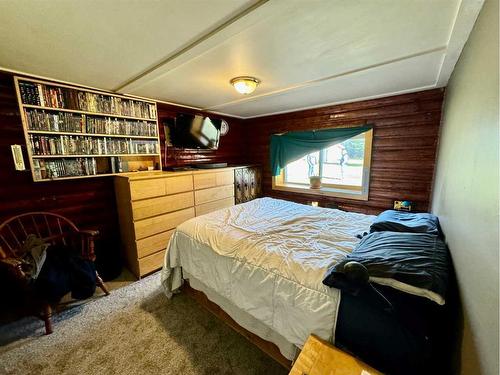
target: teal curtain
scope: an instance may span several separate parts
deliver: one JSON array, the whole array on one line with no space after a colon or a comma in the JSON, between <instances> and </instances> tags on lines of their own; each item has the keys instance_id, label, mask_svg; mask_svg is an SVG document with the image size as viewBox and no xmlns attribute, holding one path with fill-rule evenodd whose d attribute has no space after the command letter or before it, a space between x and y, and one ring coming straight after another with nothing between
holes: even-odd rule
<instances>
[{"instance_id":1,"label":"teal curtain","mask_svg":"<svg viewBox=\"0 0 500 375\"><path fill-rule=\"evenodd\" d=\"M339 128L319 130L289 132L279 135L271 135L270 156L271 171L273 176L279 176L282 170L287 164L297 160L310 153L318 151L341 142L372 129L372 125L366 125L361 127Z\"/></svg>"}]
</instances>

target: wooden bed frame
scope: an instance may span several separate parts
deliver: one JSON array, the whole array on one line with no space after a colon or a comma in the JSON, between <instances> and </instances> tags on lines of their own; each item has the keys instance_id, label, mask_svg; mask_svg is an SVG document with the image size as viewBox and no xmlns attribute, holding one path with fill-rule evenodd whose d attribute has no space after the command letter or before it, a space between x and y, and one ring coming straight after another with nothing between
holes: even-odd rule
<instances>
[{"instance_id":1,"label":"wooden bed frame","mask_svg":"<svg viewBox=\"0 0 500 375\"><path fill-rule=\"evenodd\" d=\"M282 355L279 349L275 344L263 339L242 327L235 321L221 308L216 304L208 299L208 298L203 292L193 289L189 284L189 280L184 280L184 283L182 287L182 291L190 296L198 302L203 307L221 320L234 330L239 333L269 356L275 360L288 370L290 370L292 366L292 361L289 360Z\"/></svg>"}]
</instances>

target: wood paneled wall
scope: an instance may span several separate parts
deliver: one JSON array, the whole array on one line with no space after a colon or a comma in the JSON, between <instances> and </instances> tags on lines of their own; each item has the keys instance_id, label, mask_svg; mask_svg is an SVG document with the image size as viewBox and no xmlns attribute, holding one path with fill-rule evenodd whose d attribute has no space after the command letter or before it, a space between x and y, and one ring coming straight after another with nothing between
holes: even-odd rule
<instances>
[{"instance_id":1,"label":"wood paneled wall","mask_svg":"<svg viewBox=\"0 0 500 375\"><path fill-rule=\"evenodd\" d=\"M392 207L394 200L406 199L415 202L415 208L420 211L428 211L433 179L444 89L436 89L415 93L357 102L247 120L245 122L247 137L250 141L249 162L261 164L264 168L263 179L263 195L301 202L318 201L322 204L337 203L341 209L375 214ZM329 128L364 124L373 124L374 128L369 201L358 201L279 191L272 190L272 179L269 166L269 141L271 135L288 131Z\"/></svg>"},{"instance_id":2,"label":"wood paneled wall","mask_svg":"<svg viewBox=\"0 0 500 375\"><path fill-rule=\"evenodd\" d=\"M180 112L191 114L204 114L212 117L225 119L229 125L229 133L225 136L221 137L218 150L188 149L183 149L167 147L167 166L181 166L191 164L210 162L227 162L233 164L245 163L248 158L246 147L248 143L244 141L244 125L242 120L225 116L214 115L186 108L180 108L175 106L159 103L158 106L160 131L161 147L163 157L165 152L164 139L163 124L169 119L175 118L175 115ZM165 163L163 158L162 163Z\"/></svg>"}]
</instances>

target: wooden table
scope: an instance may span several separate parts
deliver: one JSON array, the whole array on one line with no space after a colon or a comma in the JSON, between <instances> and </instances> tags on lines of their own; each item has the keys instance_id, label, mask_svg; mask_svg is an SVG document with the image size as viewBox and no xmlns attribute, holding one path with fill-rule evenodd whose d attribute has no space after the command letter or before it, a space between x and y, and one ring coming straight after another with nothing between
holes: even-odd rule
<instances>
[{"instance_id":1,"label":"wooden table","mask_svg":"<svg viewBox=\"0 0 500 375\"><path fill-rule=\"evenodd\" d=\"M340 350L329 343L313 335L310 335L292 368L289 375L379 375L381 373L352 356Z\"/></svg>"}]
</instances>

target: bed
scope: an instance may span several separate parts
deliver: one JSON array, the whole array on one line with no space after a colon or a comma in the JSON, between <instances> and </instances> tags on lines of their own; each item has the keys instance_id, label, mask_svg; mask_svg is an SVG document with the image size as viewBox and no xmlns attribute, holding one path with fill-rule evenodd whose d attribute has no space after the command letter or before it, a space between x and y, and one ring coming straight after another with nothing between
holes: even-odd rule
<instances>
[{"instance_id":1,"label":"bed","mask_svg":"<svg viewBox=\"0 0 500 375\"><path fill-rule=\"evenodd\" d=\"M270 198L262 198L191 219L178 226L169 243L162 271L162 285L169 298L180 289L185 279L191 287L204 293L208 299L217 305L239 325L259 337L276 345L285 358L292 360L312 333L367 361L371 365L385 372L397 373L403 368L405 373L422 372L421 364L431 359L434 342L429 339L440 320L436 318L436 305L424 299L381 287L403 316L390 315L374 294L354 297L322 283L328 269L342 261L351 253L376 217L362 214L309 206Z\"/></svg>"},{"instance_id":2,"label":"bed","mask_svg":"<svg viewBox=\"0 0 500 375\"><path fill-rule=\"evenodd\" d=\"M368 230L374 216L309 206L270 198L261 198L189 220L179 226L170 241L162 272L162 283L168 296L181 287L183 278L189 279L191 287L205 293L209 299L216 303L244 328L277 345L286 358L293 359L296 347L301 348L311 332L328 341L334 341L337 314L340 300L340 291L322 284L322 280L327 269L351 252L359 240L356 236Z\"/></svg>"}]
</instances>

